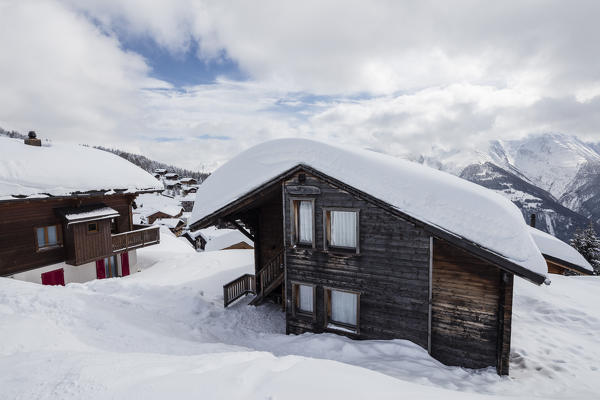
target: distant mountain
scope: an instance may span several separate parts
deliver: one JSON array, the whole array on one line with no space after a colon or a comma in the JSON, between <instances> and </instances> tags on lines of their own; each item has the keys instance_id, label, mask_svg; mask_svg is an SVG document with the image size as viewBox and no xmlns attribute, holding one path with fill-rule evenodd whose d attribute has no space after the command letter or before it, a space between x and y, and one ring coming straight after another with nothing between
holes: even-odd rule
<instances>
[{"instance_id":1,"label":"distant mountain","mask_svg":"<svg viewBox=\"0 0 600 400\"><path fill-rule=\"evenodd\" d=\"M521 140L504 141L494 140L479 149L442 150L434 148L429 154L416 157L417 161L435 168L446 171L496 191L513 201L521 210L526 219L534 212L538 217L538 227L564 240L570 239L576 229L584 226L591 220L600 227L600 146L585 143L574 136L558 134L533 135Z\"/></svg>"},{"instance_id":2,"label":"distant mountain","mask_svg":"<svg viewBox=\"0 0 600 400\"><path fill-rule=\"evenodd\" d=\"M203 172L193 171L177 167L164 163L152 160L142 155L135 154L115 149L111 149L100 146L95 146L95 148L115 154L129 161L150 173L154 174L155 169L161 168L179 175L179 177L191 177L197 180L199 183L204 181L210 174Z\"/></svg>"}]
</instances>

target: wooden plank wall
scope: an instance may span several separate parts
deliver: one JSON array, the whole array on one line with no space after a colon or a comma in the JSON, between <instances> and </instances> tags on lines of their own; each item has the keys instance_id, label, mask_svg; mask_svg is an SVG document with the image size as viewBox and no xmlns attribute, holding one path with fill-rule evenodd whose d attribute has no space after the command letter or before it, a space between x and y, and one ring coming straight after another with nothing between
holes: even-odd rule
<instances>
[{"instance_id":1,"label":"wooden plank wall","mask_svg":"<svg viewBox=\"0 0 600 400\"><path fill-rule=\"evenodd\" d=\"M510 317L512 309L512 275L507 284L501 285L502 272L497 268L441 240L435 239L433 255L431 355L447 365L456 365L472 368L482 368L497 365L499 359L504 360L508 372L508 356L510 349ZM500 318L502 318L503 334L499 336ZM498 357L499 346L503 354ZM503 301L504 309L500 312Z\"/></svg>"},{"instance_id":2,"label":"wooden plank wall","mask_svg":"<svg viewBox=\"0 0 600 400\"><path fill-rule=\"evenodd\" d=\"M286 310L286 332L299 334L307 331L320 332L325 330L324 286L361 292L359 334L352 337L363 339L385 339L400 338L410 340L426 348L428 341L429 238L424 230L340 189L306 173L306 181L302 184L319 187L322 193L314 196L315 200L316 249L286 246L286 296L288 300ZM342 254L324 251L323 236L323 207L344 207L360 209L360 254ZM292 286L291 281L316 284L316 320L300 316L294 316L290 304ZM290 201L285 193L284 206L286 244L290 242ZM285 185L300 185L297 174L283 184Z\"/></svg>"},{"instance_id":3,"label":"wooden plank wall","mask_svg":"<svg viewBox=\"0 0 600 400\"><path fill-rule=\"evenodd\" d=\"M131 231L130 204L135 196L131 195L115 195L111 196L92 196L84 198L20 200L0 202L0 277L63 261L67 259L67 250L63 247L44 251L36 252L35 227L57 224L63 223L55 212L55 208L72 207L80 205L103 203L119 212L121 216L117 220L119 232ZM69 238L63 229L63 237L65 241Z\"/></svg>"},{"instance_id":4,"label":"wooden plank wall","mask_svg":"<svg viewBox=\"0 0 600 400\"><path fill-rule=\"evenodd\" d=\"M91 233L87 231L87 223L73 224L67 229L73 231L75 255L75 259L68 262L75 265L79 265L112 255L112 245L110 219L98 221L98 231Z\"/></svg>"}]
</instances>

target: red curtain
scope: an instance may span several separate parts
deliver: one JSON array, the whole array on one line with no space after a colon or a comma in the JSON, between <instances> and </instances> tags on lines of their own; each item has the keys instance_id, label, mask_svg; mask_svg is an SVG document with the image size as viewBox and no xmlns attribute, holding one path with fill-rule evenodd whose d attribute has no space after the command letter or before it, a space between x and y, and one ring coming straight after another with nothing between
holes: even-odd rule
<instances>
[{"instance_id":1,"label":"red curtain","mask_svg":"<svg viewBox=\"0 0 600 400\"><path fill-rule=\"evenodd\" d=\"M121 262L122 276L126 276L130 274L129 261L128 253L126 252L121 254Z\"/></svg>"},{"instance_id":2,"label":"red curtain","mask_svg":"<svg viewBox=\"0 0 600 400\"><path fill-rule=\"evenodd\" d=\"M46 272L41 274L41 278L43 286L44 285L60 285L64 286L65 285L64 276L64 271L62 268L55 270Z\"/></svg>"},{"instance_id":3,"label":"red curtain","mask_svg":"<svg viewBox=\"0 0 600 400\"><path fill-rule=\"evenodd\" d=\"M96 261L96 269L97 279L105 279L106 277L106 273L104 259L102 259Z\"/></svg>"}]
</instances>

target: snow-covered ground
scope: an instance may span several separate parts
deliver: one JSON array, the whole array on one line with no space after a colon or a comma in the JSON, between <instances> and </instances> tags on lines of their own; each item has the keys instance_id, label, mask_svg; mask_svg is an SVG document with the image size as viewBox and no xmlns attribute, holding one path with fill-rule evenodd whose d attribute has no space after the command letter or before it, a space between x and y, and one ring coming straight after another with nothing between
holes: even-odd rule
<instances>
[{"instance_id":1,"label":"snow-covered ground","mask_svg":"<svg viewBox=\"0 0 600 400\"><path fill-rule=\"evenodd\" d=\"M197 253L179 238L162 232L161 244L139 250L139 264L144 271L128 277L53 288L0 277L0 399L96 399L100 398L137 399L195 398L210 399L296 399L319 398L369 399L402 398L452 399L547 398L597 398L600 391L600 279L593 277L570 277L552 276L552 285L539 287L520 279L516 280L510 377L498 377L493 369L477 371L445 366L430 358L423 349L407 341L354 341L334 334L285 336L284 314L274 305L247 307L248 297L224 310L222 304L222 285L241 274L252 270L252 250L234 250Z\"/></svg>"}]
</instances>

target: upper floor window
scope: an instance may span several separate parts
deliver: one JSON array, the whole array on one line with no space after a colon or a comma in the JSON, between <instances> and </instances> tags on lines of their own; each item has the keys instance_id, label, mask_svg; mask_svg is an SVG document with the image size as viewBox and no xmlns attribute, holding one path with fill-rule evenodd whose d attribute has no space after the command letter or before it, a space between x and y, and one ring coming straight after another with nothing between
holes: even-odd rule
<instances>
[{"instance_id":1,"label":"upper floor window","mask_svg":"<svg viewBox=\"0 0 600 400\"><path fill-rule=\"evenodd\" d=\"M292 199L293 227L293 244L297 244L310 245L314 247L315 240L314 239L314 199L304 200Z\"/></svg>"},{"instance_id":2,"label":"upper floor window","mask_svg":"<svg viewBox=\"0 0 600 400\"><path fill-rule=\"evenodd\" d=\"M329 210L325 210L325 228L326 248L332 247L346 249L355 249L358 254L359 249L358 241L359 235L359 226L358 222L359 216L358 210L340 210L333 209Z\"/></svg>"},{"instance_id":3,"label":"upper floor window","mask_svg":"<svg viewBox=\"0 0 600 400\"><path fill-rule=\"evenodd\" d=\"M93 233L98 232L98 223L96 222L92 222L87 224L87 229L88 233Z\"/></svg>"},{"instance_id":4,"label":"upper floor window","mask_svg":"<svg viewBox=\"0 0 600 400\"><path fill-rule=\"evenodd\" d=\"M57 247L62 246L62 231L60 225L52 225L50 226L40 227L36 228L36 234L37 246L38 250L43 249Z\"/></svg>"}]
</instances>

